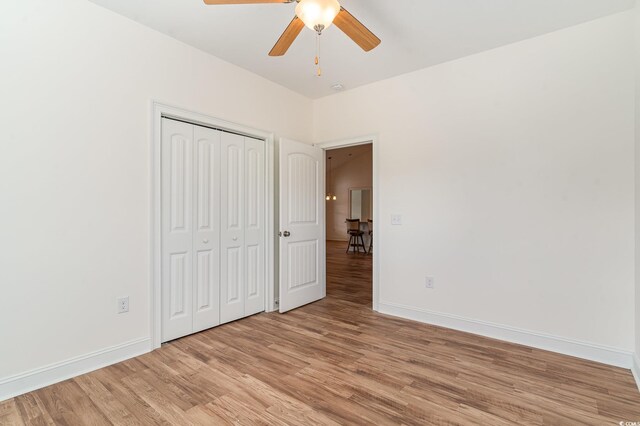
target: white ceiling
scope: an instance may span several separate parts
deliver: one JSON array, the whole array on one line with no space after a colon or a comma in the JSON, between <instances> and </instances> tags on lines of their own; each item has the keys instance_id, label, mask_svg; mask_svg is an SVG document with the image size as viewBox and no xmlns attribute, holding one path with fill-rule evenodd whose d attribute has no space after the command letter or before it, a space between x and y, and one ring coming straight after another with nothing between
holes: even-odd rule
<instances>
[{"instance_id":1,"label":"white ceiling","mask_svg":"<svg viewBox=\"0 0 640 426\"><path fill-rule=\"evenodd\" d=\"M342 5L382 39L381 45L367 54L334 26L329 27L322 36L321 47L322 77L316 77L313 61L315 54L315 34L306 27L284 57L269 57L268 53L294 15L295 4L270 4L207 6L200 0L89 0L100 5L253 72L311 98L318 98L332 93L331 84L341 83L348 89L525 39L632 8L635 0L340 0Z\"/></svg>"}]
</instances>

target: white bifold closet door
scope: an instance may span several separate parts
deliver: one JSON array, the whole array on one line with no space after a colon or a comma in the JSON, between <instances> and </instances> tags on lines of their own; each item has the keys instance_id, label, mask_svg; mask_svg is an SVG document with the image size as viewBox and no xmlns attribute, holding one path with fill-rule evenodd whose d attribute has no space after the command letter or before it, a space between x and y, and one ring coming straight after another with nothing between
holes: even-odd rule
<instances>
[{"instance_id":1,"label":"white bifold closet door","mask_svg":"<svg viewBox=\"0 0 640 426\"><path fill-rule=\"evenodd\" d=\"M221 237L221 295L220 316L223 323L260 312L264 310L265 267L264 262L264 231L265 205L264 182L264 142L230 133L223 133L221 148L221 196L222 200Z\"/></svg>"},{"instance_id":2,"label":"white bifold closet door","mask_svg":"<svg viewBox=\"0 0 640 426\"><path fill-rule=\"evenodd\" d=\"M162 168L162 243L162 341L167 341L256 313L264 310L264 208L264 142L169 119L163 119L161 160Z\"/></svg>"}]
</instances>

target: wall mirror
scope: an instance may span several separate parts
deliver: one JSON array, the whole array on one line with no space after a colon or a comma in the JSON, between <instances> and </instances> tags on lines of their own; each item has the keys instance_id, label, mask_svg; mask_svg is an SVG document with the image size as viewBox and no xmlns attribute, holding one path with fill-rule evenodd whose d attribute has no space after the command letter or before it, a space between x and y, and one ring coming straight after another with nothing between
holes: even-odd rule
<instances>
[{"instance_id":1,"label":"wall mirror","mask_svg":"<svg viewBox=\"0 0 640 426\"><path fill-rule=\"evenodd\" d=\"M372 215L373 207L372 193L371 188L353 188L349 190L350 210L350 219L358 219L363 222L365 222L369 219L373 219Z\"/></svg>"}]
</instances>

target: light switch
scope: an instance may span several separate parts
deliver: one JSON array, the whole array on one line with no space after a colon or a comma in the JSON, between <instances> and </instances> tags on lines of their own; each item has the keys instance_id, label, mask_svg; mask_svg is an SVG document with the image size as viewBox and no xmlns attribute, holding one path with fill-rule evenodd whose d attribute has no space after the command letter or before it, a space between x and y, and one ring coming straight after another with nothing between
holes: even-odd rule
<instances>
[{"instance_id":1,"label":"light switch","mask_svg":"<svg viewBox=\"0 0 640 426\"><path fill-rule=\"evenodd\" d=\"M402 216L398 214L393 214L391 217L391 224L394 225L401 225L402 223Z\"/></svg>"}]
</instances>

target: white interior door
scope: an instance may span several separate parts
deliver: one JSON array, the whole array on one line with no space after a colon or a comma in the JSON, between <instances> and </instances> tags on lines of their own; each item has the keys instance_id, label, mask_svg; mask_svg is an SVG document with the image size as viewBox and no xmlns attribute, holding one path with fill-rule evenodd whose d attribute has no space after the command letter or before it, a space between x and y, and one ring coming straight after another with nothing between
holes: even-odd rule
<instances>
[{"instance_id":1,"label":"white interior door","mask_svg":"<svg viewBox=\"0 0 640 426\"><path fill-rule=\"evenodd\" d=\"M162 322L162 341L166 341L192 332L193 310L192 282L193 278L193 218L194 214L193 203L193 125L166 119L162 123L162 158L161 162L162 174Z\"/></svg>"},{"instance_id":2,"label":"white interior door","mask_svg":"<svg viewBox=\"0 0 640 426\"><path fill-rule=\"evenodd\" d=\"M223 133L221 147L221 198L222 202L221 223L221 290L220 294L221 300L220 311L222 324L244 317L245 282L245 247L244 188L244 137L229 133Z\"/></svg>"},{"instance_id":3,"label":"white interior door","mask_svg":"<svg viewBox=\"0 0 640 426\"><path fill-rule=\"evenodd\" d=\"M281 138L279 146L279 154L280 176L279 180L280 194L279 204L280 220L279 255L280 263L279 274L279 311L284 312L323 298L326 294L324 216L324 153L320 148Z\"/></svg>"},{"instance_id":4,"label":"white interior door","mask_svg":"<svg viewBox=\"0 0 640 426\"><path fill-rule=\"evenodd\" d=\"M245 317L265 310L265 289L266 285L265 274L265 225L266 221L265 174L265 141L245 137L245 212L244 216L245 226L245 269L246 273L245 282Z\"/></svg>"},{"instance_id":5,"label":"white interior door","mask_svg":"<svg viewBox=\"0 0 640 426\"><path fill-rule=\"evenodd\" d=\"M194 251L194 263L193 332L200 331L220 324L219 293L220 250L219 246L220 230L220 149L221 132L199 126L194 126L195 182L194 237L193 243Z\"/></svg>"}]
</instances>

